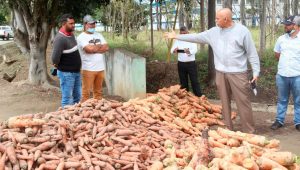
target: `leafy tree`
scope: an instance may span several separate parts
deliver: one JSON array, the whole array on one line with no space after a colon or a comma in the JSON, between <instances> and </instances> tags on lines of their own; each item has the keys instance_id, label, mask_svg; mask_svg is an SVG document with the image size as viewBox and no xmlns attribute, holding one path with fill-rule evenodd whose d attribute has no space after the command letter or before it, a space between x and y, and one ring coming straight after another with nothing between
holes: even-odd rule
<instances>
[{"instance_id":1,"label":"leafy tree","mask_svg":"<svg viewBox=\"0 0 300 170\"><path fill-rule=\"evenodd\" d=\"M0 14L0 24L3 25L6 21L6 20L5 16L1 13Z\"/></svg>"},{"instance_id":2,"label":"leafy tree","mask_svg":"<svg viewBox=\"0 0 300 170\"><path fill-rule=\"evenodd\" d=\"M1 26L3 24L8 24L9 22L8 18L10 18L10 15L8 5L4 3L0 3L0 22Z\"/></svg>"},{"instance_id":3,"label":"leafy tree","mask_svg":"<svg viewBox=\"0 0 300 170\"><path fill-rule=\"evenodd\" d=\"M0 3L8 4L9 7L13 13L12 20L15 36L15 41L20 48L22 52L30 54L30 63L28 79L30 83L37 85L50 85L51 78L49 76L47 72L46 61L46 52L49 36L50 38L51 29L57 25L57 19L61 14L66 13L72 13L76 17L81 17L85 14L89 12L93 7L100 5L106 5L110 2L108 0L41 0L0 0Z\"/></svg>"}]
</instances>

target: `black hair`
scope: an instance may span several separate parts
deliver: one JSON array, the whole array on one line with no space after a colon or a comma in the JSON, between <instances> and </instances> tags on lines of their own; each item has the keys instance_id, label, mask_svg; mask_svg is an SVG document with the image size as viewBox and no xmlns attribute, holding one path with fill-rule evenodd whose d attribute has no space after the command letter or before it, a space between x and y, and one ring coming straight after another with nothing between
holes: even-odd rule
<instances>
[{"instance_id":1,"label":"black hair","mask_svg":"<svg viewBox=\"0 0 300 170\"><path fill-rule=\"evenodd\" d=\"M188 27L183 26L181 28L180 26L180 31L188 31L187 28Z\"/></svg>"},{"instance_id":2,"label":"black hair","mask_svg":"<svg viewBox=\"0 0 300 170\"><path fill-rule=\"evenodd\" d=\"M67 13L69 14L64 14L60 17L59 22L61 24L62 24L68 21L68 19L74 19L74 18L71 14Z\"/></svg>"}]
</instances>

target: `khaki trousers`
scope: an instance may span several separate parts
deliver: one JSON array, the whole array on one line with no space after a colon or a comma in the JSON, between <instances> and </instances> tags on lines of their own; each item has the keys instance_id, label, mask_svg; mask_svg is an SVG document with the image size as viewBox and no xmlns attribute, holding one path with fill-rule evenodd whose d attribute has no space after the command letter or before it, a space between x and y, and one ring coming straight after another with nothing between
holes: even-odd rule
<instances>
[{"instance_id":1,"label":"khaki trousers","mask_svg":"<svg viewBox=\"0 0 300 170\"><path fill-rule=\"evenodd\" d=\"M81 102L83 102L90 98L90 93L92 90L93 94L93 98L96 99L102 99L102 85L105 75L104 76L104 71L92 71L82 70L82 98Z\"/></svg>"},{"instance_id":2,"label":"khaki trousers","mask_svg":"<svg viewBox=\"0 0 300 170\"><path fill-rule=\"evenodd\" d=\"M226 126L231 130L233 130L233 126L231 118L231 96L233 95L234 98L236 102L238 113L239 114L242 126L242 131L248 133L254 133L255 131L253 116L250 98L250 87L246 72L244 73L225 73L217 71L216 72L216 84L221 101L222 105L222 112Z\"/></svg>"}]
</instances>

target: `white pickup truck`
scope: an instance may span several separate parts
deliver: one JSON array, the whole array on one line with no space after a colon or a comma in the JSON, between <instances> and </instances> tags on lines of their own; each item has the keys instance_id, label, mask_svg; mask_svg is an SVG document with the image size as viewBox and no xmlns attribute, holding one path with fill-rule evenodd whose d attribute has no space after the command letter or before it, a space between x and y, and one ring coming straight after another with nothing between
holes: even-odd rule
<instances>
[{"instance_id":1,"label":"white pickup truck","mask_svg":"<svg viewBox=\"0 0 300 170\"><path fill-rule=\"evenodd\" d=\"M9 38L13 38L14 36L14 34L10 26L0 26L0 38L2 38L4 40L9 40Z\"/></svg>"}]
</instances>

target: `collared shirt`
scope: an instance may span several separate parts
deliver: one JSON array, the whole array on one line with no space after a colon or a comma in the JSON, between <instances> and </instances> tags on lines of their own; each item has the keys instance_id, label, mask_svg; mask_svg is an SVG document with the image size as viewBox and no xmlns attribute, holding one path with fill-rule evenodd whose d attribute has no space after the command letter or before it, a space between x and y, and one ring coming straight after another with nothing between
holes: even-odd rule
<instances>
[{"instance_id":1,"label":"collared shirt","mask_svg":"<svg viewBox=\"0 0 300 170\"><path fill-rule=\"evenodd\" d=\"M258 76L260 71L260 63L258 55L253 41L251 35L250 31L244 26L235 22L232 27L223 29L219 27L214 27L206 31L196 34L186 34L178 35L177 39L184 41L199 43L204 43L208 44L212 47L214 55L214 59L215 69L222 72L229 73L238 73L247 71L247 61L249 61L251 65L253 72L253 76Z\"/></svg>"},{"instance_id":2,"label":"collared shirt","mask_svg":"<svg viewBox=\"0 0 300 170\"><path fill-rule=\"evenodd\" d=\"M186 62L195 61L195 55L197 51L197 44L183 41L177 40L176 39L171 49L171 53L174 53L174 49L177 48L183 50L186 48L188 48L190 52L190 54L184 53L178 53L178 61L182 62Z\"/></svg>"},{"instance_id":3,"label":"collared shirt","mask_svg":"<svg viewBox=\"0 0 300 170\"><path fill-rule=\"evenodd\" d=\"M278 66L278 74L285 77L292 77L299 76L300 74L300 34L299 32L295 38L290 38L289 34L285 34L279 37L276 43L274 48L274 52L279 53L280 53L280 56Z\"/></svg>"}]
</instances>

